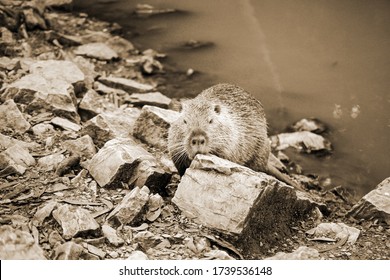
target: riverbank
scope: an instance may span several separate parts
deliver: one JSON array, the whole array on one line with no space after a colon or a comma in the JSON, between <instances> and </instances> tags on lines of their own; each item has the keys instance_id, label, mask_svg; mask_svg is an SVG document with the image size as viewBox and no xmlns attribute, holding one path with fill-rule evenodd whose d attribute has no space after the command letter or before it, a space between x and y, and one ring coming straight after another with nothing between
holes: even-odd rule
<instances>
[{"instance_id":1,"label":"riverbank","mask_svg":"<svg viewBox=\"0 0 390 280\"><path fill-rule=\"evenodd\" d=\"M263 258L273 256L278 252L301 251L290 258L317 259L390 259L388 215L378 210L363 218L355 219L346 215L356 202L345 190L335 187L328 191L320 190L318 182L304 174L282 151L286 146L315 153L315 146L311 146L304 140L320 138L320 152L328 151L330 144L319 134L325 131L320 124L312 133L305 125L297 125L294 141L286 143L286 135L276 135L271 138L279 156L295 174L291 175L304 186L302 191L316 202L299 219L287 211L282 218L289 223L289 230L282 229L283 236L276 238L269 232L256 252L244 252L240 243L225 232L231 229L208 228L197 221L189 218L171 200L183 181L177 174L166 152L166 130L179 105L179 100L172 100L158 92L170 92L170 96L184 96L186 81L199 78L190 71L181 72L164 63L164 55L150 49L140 52L129 41L122 38L120 25L90 19L87 14L75 15L54 10L52 6L41 6L32 1L2 1L1 58L1 120L5 122L1 127L1 189L1 241L1 259L143 259L198 259ZM280 183L267 178L266 187L282 190L292 194L293 203L299 200L291 189ZM334 229L319 236L307 233L316 226L324 223ZM348 239L353 233L336 236L344 230L344 222L360 232L354 241ZM68 3L58 7L69 9L69 1L57 1ZM172 76L178 83L172 83Z\"/></svg>"}]
</instances>

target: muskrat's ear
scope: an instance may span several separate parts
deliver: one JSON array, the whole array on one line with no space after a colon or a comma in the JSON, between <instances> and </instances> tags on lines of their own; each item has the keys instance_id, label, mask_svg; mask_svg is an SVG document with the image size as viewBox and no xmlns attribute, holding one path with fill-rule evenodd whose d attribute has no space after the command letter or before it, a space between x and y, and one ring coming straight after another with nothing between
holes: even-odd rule
<instances>
[{"instance_id":1,"label":"muskrat's ear","mask_svg":"<svg viewBox=\"0 0 390 280\"><path fill-rule=\"evenodd\" d=\"M214 106L214 110L218 115L221 111L221 109L220 105L216 105Z\"/></svg>"}]
</instances>

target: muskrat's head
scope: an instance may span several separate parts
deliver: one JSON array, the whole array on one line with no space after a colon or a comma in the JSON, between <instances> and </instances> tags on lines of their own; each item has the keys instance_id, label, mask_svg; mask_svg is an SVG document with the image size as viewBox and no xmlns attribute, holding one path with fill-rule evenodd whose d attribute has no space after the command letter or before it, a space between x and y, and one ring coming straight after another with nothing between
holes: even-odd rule
<instances>
[{"instance_id":1,"label":"muskrat's head","mask_svg":"<svg viewBox=\"0 0 390 280\"><path fill-rule=\"evenodd\" d=\"M225 108L219 104L204 98L195 98L195 99L184 102L180 117L172 124L169 132L168 143L170 153L176 166L181 168L184 164L186 168L197 154L212 154L219 155L221 152L221 147L226 147L226 133L229 129L225 126L228 124L224 115Z\"/></svg>"},{"instance_id":2,"label":"muskrat's head","mask_svg":"<svg viewBox=\"0 0 390 280\"><path fill-rule=\"evenodd\" d=\"M184 138L182 139L184 148L189 159L191 160L198 154L209 154L213 148L213 141L217 131L221 125L220 119L221 109L220 105L204 100L195 99L184 103L181 116L178 121L182 123L184 134Z\"/></svg>"}]
</instances>

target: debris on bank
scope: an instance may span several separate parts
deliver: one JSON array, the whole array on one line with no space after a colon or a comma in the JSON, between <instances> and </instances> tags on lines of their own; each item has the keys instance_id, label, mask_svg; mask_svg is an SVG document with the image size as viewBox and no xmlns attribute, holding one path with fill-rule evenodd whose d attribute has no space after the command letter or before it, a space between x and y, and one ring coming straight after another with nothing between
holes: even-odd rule
<instances>
[{"instance_id":1,"label":"debris on bank","mask_svg":"<svg viewBox=\"0 0 390 280\"><path fill-rule=\"evenodd\" d=\"M160 60L165 56L151 49L141 52L129 41L119 36L120 29L117 25L91 19L85 14L69 14L73 0L27 1L0 1L0 255L0 259L218 259L301 258L306 259L329 258L359 258L359 253L367 246L358 239L367 240L367 233L382 238L389 236L388 211L389 200L386 181L354 207L330 192L307 188L297 190L274 178L213 156L198 155L181 179L167 153L167 135L170 124L178 117L179 100L168 98L177 94L166 91L167 87L159 77L165 73L165 66ZM289 146L308 152L331 152L330 142L319 134L326 129L317 122L303 120L294 125L295 132L281 134L271 137L279 158L289 161L281 152ZM325 251L318 250L317 241L308 239L305 232L327 221L339 224L344 222L360 228L361 233L356 241L340 245L345 236L332 236L324 241L339 245ZM148 5L141 5L135 11L140 17L165 13L175 13L175 9L157 9ZM300 174L302 181L308 186L313 180ZM285 167L276 157L272 157L282 171ZM195 40L189 47L202 47ZM376 258L383 249L371 254ZM186 79L193 79L192 75L183 74Z\"/></svg>"}]
</instances>

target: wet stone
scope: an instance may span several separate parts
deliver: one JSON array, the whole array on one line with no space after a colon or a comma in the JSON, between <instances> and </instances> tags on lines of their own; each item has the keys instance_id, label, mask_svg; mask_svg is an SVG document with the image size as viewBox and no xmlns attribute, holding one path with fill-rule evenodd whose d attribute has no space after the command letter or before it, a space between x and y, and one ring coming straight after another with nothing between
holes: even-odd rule
<instances>
[{"instance_id":1,"label":"wet stone","mask_svg":"<svg viewBox=\"0 0 390 280\"><path fill-rule=\"evenodd\" d=\"M311 132L307 131L298 131L300 132L285 133L279 134L275 136L271 136L272 146L278 150L283 150L292 147L300 151L303 151L307 153L319 153L317 152L327 153L331 152L332 148L331 149L331 144L328 140L321 136Z\"/></svg>"},{"instance_id":2,"label":"wet stone","mask_svg":"<svg viewBox=\"0 0 390 280\"><path fill-rule=\"evenodd\" d=\"M61 225L63 231L62 236L63 234L64 239L68 240L78 235L85 233L95 233L100 227L99 225L91 215L90 212L80 207L71 206L66 204L61 206L60 206L55 210L53 212L53 216L56 221Z\"/></svg>"},{"instance_id":3,"label":"wet stone","mask_svg":"<svg viewBox=\"0 0 390 280\"><path fill-rule=\"evenodd\" d=\"M10 99L0 105L0 130L7 128L9 129L9 128L18 133L23 133L27 131L31 126L26 120L23 115L18 108L14 101L15 100Z\"/></svg>"}]
</instances>

